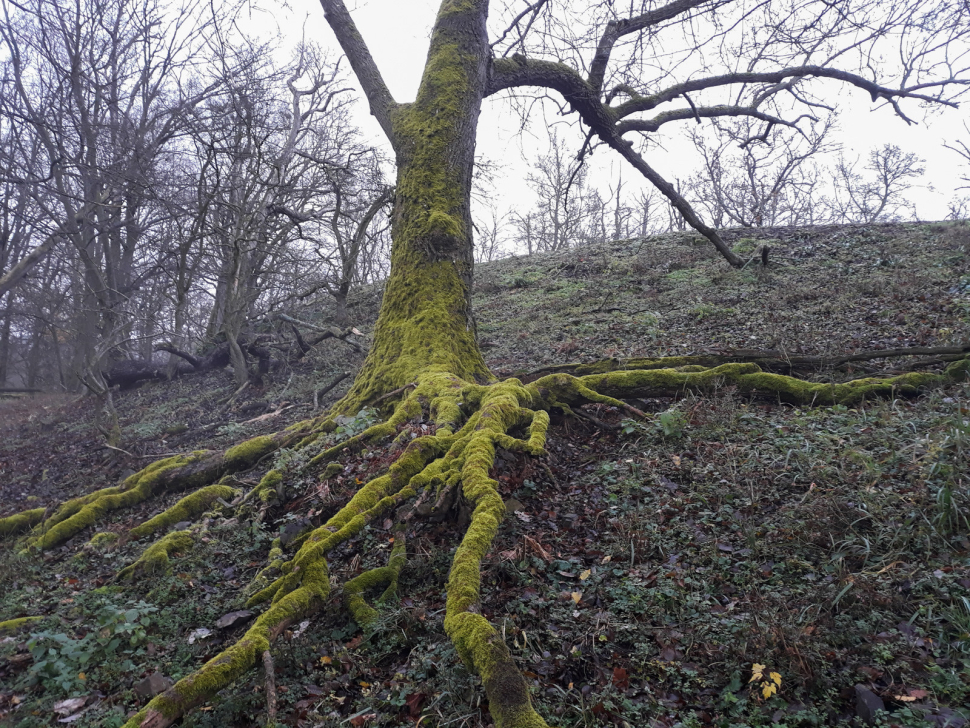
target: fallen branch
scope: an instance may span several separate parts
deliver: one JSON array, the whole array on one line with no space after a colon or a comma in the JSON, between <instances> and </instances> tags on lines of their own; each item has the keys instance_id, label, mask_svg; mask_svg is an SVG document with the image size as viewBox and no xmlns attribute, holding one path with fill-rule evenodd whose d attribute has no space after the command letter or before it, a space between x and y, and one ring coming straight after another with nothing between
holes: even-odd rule
<instances>
[{"instance_id":1,"label":"fallen branch","mask_svg":"<svg viewBox=\"0 0 970 728\"><path fill-rule=\"evenodd\" d=\"M267 704L267 719L266 724L268 728L275 726L277 713L277 696L275 684L275 676L273 660L269 649L265 649L262 654L262 659L265 675L265 685Z\"/></svg>"}]
</instances>

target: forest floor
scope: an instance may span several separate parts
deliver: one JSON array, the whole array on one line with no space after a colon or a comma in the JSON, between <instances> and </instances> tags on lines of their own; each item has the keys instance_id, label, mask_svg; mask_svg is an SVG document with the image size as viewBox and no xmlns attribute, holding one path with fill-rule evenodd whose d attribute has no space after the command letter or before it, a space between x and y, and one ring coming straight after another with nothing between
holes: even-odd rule
<instances>
[{"instance_id":1,"label":"forest floor","mask_svg":"<svg viewBox=\"0 0 970 728\"><path fill-rule=\"evenodd\" d=\"M802 408L745 400L730 388L668 400L637 401L653 417L640 423L604 406L589 409L602 424L554 417L544 459L501 454L494 471L510 510L483 568L483 612L500 630L530 684L538 711L555 726L845 725L964 726L970 714L970 383L903 399L872 401L857 407ZM770 246L770 266L732 270L693 234L675 234L482 265L476 271L475 304L483 350L493 371L505 376L572 361L761 349L824 355L919 346L958 346L970 342L970 225L940 223L728 231L736 250L754 256L762 243ZM221 629L216 620L243 607L245 586L264 564L270 541L303 518L319 524L389 460L378 447L341 460L344 471L326 480L316 471L289 485L291 499L263 523L243 523L217 510L207 514L207 532L192 551L173 559L171 572L120 584L113 576L146 548L144 540L105 549L88 547L89 532L48 553L21 555L14 540L0 542L0 621L29 615L44 618L0 640L0 725L119 726L148 699L134 688L153 672L178 680L240 636L248 617ZM116 397L124 434L121 451L104 448L91 399L52 395L0 402L0 516L43 506L111 484L164 454L229 445L313 415L313 392L362 361L346 344L330 340L297 365L233 399L232 375L223 371L144 385ZM489 726L491 722L480 684L464 670L443 630L444 586L457 539L455 524L422 522L413 527L398 599L365 634L351 620L338 595L315 617L286 633L273 647L281 724L291 726ZM185 718L184 726L262 726L267 721L263 671L256 669ZM388 522L371 526L331 555L330 568L339 583L387 560L391 537ZM118 514L95 529L121 533L174 503L176 495ZM350 310L366 344L381 299L379 286L361 293ZM818 379L843 379L902 368L908 361L895 358L817 373ZM375 415L366 411L342 425L345 434L360 430ZM253 486L274 457L236 479ZM327 320L323 304L294 315ZM325 397L324 408L349 387L349 379Z\"/></svg>"}]
</instances>

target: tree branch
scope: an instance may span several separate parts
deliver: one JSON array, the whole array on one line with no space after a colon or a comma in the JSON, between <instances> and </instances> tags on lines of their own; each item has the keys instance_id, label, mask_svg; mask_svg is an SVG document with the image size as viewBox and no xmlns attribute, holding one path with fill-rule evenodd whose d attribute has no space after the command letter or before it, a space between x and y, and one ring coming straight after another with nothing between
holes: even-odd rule
<instances>
[{"instance_id":1,"label":"tree branch","mask_svg":"<svg viewBox=\"0 0 970 728\"><path fill-rule=\"evenodd\" d=\"M333 30L357 77L369 102L371 114L376 118L385 134L393 145L394 139L390 113L396 104L365 42L345 5L342 0L321 0L325 18Z\"/></svg>"},{"instance_id":2,"label":"tree branch","mask_svg":"<svg viewBox=\"0 0 970 728\"><path fill-rule=\"evenodd\" d=\"M894 99L907 98L941 104L956 108L958 104L906 88L892 89L878 84L859 75L837 69L811 65L786 68L771 72L743 72L726 74L683 82L652 95L636 97L612 109L619 119L634 113L646 111L686 93L736 84L761 83L778 84L787 79L813 77L838 80L869 92L874 102L881 98L891 103L902 118L909 121L894 103ZM948 79L931 84L937 88L950 85L970 85L970 79ZM921 84L919 88L928 88L930 84Z\"/></svg>"},{"instance_id":3,"label":"tree branch","mask_svg":"<svg viewBox=\"0 0 970 728\"><path fill-rule=\"evenodd\" d=\"M666 5L632 18L609 21L598 43L596 52L592 61L587 81L597 92L601 91L611 53L615 44L622 36L637 32L671 19L705 3L710 0L676 0Z\"/></svg>"}]
</instances>

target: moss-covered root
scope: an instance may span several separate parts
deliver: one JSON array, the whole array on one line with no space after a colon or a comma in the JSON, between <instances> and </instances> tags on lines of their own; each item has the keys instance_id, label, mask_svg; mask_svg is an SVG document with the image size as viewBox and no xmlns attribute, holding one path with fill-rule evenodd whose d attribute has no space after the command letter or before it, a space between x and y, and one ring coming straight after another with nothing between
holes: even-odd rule
<instances>
[{"instance_id":1,"label":"moss-covered root","mask_svg":"<svg viewBox=\"0 0 970 728\"><path fill-rule=\"evenodd\" d=\"M481 562L491 545L506 509L497 488L498 483L488 476L495 459L495 443L508 437L507 431L522 422L522 412L517 397L523 389L515 380L496 386L494 395L486 396L478 424L465 450L465 460L462 470L462 492L473 510L470 526L456 552L448 582L445 628L465 664L482 678L496 728L546 728L547 723L533 710L525 680L514 664L500 635L480 613ZM529 447L538 452L544 446L548 417L542 412L531 416Z\"/></svg>"},{"instance_id":2,"label":"moss-covered root","mask_svg":"<svg viewBox=\"0 0 970 728\"><path fill-rule=\"evenodd\" d=\"M367 604L364 598L364 592L387 584L386 589L378 600L378 604L385 604L396 595L400 573L406 561L405 535L403 529L396 529L394 539L394 543L387 566L372 569L363 573L347 582L344 588L345 601L350 614L361 628L366 628L375 622L379 615L377 610Z\"/></svg>"},{"instance_id":3,"label":"moss-covered root","mask_svg":"<svg viewBox=\"0 0 970 728\"><path fill-rule=\"evenodd\" d=\"M672 396L688 391L708 391L717 386L735 386L740 393L751 396L774 397L791 404L806 406L817 405L853 405L869 397L914 396L927 389L966 379L968 370L968 360L961 360L948 366L944 373L911 372L890 377L869 377L836 384L809 382L794 377L764 372L755 364L727 364L700 371L686 371L682 369L625 370L576 378L566 374L548 375L528 385L548 406L560 403L569 405L600 401L589 396L586 390L613 397L645 397Z\"/></svg>"},{"instance_id":4,"label":"moss-covered root","mask_svg":"<svg viewBox=\"0 0 970 728\"><path fill-rule=\"evenodd\" d=\"M184 552L192 547L194 540L192 534L187 531L174 531L167 534L146 549L134 563L123 569L117 575L119 580L129 581L141 574L166 573L169 568L169 557L176 553Z\"/></svg>"},{"instance_id":5,"label":"moss-covered root","mask_svg":"<svg viewBox=\"0 0 970 728\"><path fill-rule=\"evenodd\" d=\"M0 635L5 635L12 634L22 629L30 626L43 620L44 616L28 616L4 621L0 621Z\"/></svg>"},{"instance_id":6,"label":"moss-covered root","mask_svg":"<svg viewBox=\"0 0 970 728\"><path fill-rule=\"evenodd\" d=\"M139 525L131 529L128 533L129 538L136 539L144 538L169 528L177 523L189 520L204 512L213 503L220 498L226 501L230 501L238 495L239 491L229 486L216 484L202 488L183 498L170 508Z\"/></svg>"},{"instance_id":7,"label":"moss-covered root","mask_svg":"<svg viewBox=\"0 0 970 728\"><path fill-rule=\"evenodd\" d=\"M41 525L41 533L28 541L29 547L44 550L57 546L116 510L131 507L163 492L178 492L208 485L224 474L239 471L255 465L262 457L303 437L306 433L289 429L275 434L253 438L223 452L197 451L187 455L174 456L157 461L126 479L121 485L111 487L65 502L51 518Z\"/></svg>"},{"instance_id":8,"label":"moss-covered root","mask_svg":"<svg viewBox=\"0 0 970 728\"><path fill-rule=\"evenodd\" d=\"M319 608L329 593L329 578L325 561L321 559L308 565L300 587L272 605L252 626L240 640L211 660L198 670L153 699L146 707L127 722L123 728L167 728L188 711L207 700L253 667L273 640L290 625Z\"/></svg>"},{"instance_id":9,"label":"moss-covered root","mask_svg":"<svg viewBox=\"0 0 970 728\"><path fill-rule=\"evenodd\" d=\"M343 508L323 525L310 533L292 560L283 565L284 576L252 596L247 603L251 606L273 598L275 602L298 586L304 578L308 565L324 559L328 551L356 535L370 521L396 507L415 495L415 490L410 484L412 478L424 470L427 464L445 452L451 444L451 438L426 436L412 441L387 473L366 483Z\"/></svg>"},{"instance_id":10,"label":"moss-covered root","mask_svg":"<svg viewBox=\"0 0 970 728\"><path fill-rule=\"evenodd\" d=\"M19 534L31 528L41 522L46 512L44 508L38 508L29 510L4 518L0 518L0 537Z\"/></svg>"}]
</instances>

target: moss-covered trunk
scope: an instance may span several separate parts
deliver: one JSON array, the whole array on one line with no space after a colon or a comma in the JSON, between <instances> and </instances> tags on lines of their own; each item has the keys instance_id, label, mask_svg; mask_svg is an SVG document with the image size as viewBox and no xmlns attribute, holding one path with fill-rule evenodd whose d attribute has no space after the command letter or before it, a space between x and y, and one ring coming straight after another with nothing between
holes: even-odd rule
<instances>
[{"instance_id":1,"label":"moss-covered trunk","mask_svg":"<svg viewBox=\"0 0 970 728\"><path fill-rule=\"evenodd\" d=\"M390 115L398 172L393 218L392 265L370 353L350 392L339 408L351 412L373 398L414 381L419 372L442 371L467 379L488 379L489 373L478 347L470 300L473 263L470 194L477 128L489 58L485 23L487 1L447 0L441 6L432 35L427 63L415 102L393 105Z\"/></svg>"}]
</instances>

